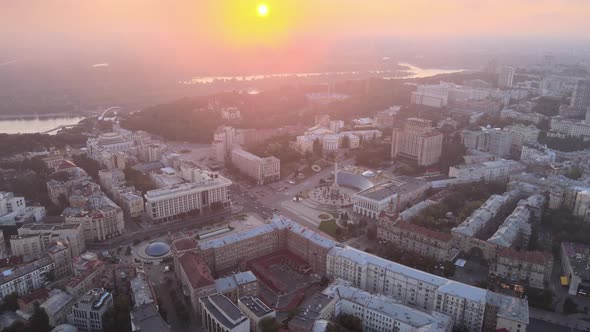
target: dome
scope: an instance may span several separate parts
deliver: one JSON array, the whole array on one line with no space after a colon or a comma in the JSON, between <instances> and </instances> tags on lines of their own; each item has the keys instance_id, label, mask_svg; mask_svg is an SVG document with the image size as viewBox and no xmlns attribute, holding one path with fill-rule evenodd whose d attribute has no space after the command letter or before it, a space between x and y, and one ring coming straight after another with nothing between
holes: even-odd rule
<instances>
[{"instance_id":1,"label":"dome","mask_svg":"<svg viewBox=\"0 0 590 332\"><path fill-rule=\"evenodd\" d=\"M375 175L375 173L369 170L365 171L362 174L362 176L367 177L374 177Z\"/></svg>"},{"instance_id":2,"label":"dome","mask_svg":"<svg viewBox=\"0 0 590 332\"><path fill-rule=\"evenodd\" d=\"M55 327L52 331L53 332L78 332L78 329L75 327L71 325L66 324L62 324Z\"/></svg>"},{"instance_id":3,"label":"dome","mask_svg":"<svg viewBox=\"0 0 590 332\"><path fill-rule=\"evenodd\" d=\"M150 256L154 257L158 257L166 255L170 251L170 247L167 243L161 242L157 241L159 242L153 242L148 245L145 249L145 253Z\"/></svg>"}]
</instances>

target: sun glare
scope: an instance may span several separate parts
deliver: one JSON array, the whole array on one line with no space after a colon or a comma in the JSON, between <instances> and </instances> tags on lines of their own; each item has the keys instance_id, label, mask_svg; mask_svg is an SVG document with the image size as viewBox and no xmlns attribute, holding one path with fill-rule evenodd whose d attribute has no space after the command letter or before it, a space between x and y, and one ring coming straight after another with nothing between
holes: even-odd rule
<instances>
[{"instance_id":1,"label":"sun glare","mask_svg":"<svg viewBox=\"0 0 590 332\"><path fill-rule=\"evenodd\" d=\"M259 4L257 8L258 15L262 17L264 17L268 15L269 13L269 9L267 5L265 4Z\"/></svg>"}]
</instances>

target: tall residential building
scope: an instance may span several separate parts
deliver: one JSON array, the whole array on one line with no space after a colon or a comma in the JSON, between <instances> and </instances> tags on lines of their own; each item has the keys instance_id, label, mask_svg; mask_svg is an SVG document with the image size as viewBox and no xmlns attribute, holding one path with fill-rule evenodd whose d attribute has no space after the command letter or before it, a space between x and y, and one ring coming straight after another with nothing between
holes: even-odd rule
<instances>
[{"instance_id":1,"label":"tall residential building","mask_svg":"<svg viewBox=\"0 0 590 332\"><path fill-rule=\"evenodd\" d=\"M240 148L234 148L231 153L231 158L232 164L242 172L257 181L257 184L266 184L280 180L280 159L273 157L266 157L262 158L255 155Z\"/></svg>"},{"instance_id":2,"label":"tall residential building","mask_svg":"<svg viewBox=\"0 0 590 332\"><path fill-rule=\"evenodd\" d=\"M512 144L512 132L495 128L483 128L483 127L475 131L465 130L461 133L463 144L468 149L489 152L493 155L500 158L504 158L510 155Z\"/></svg>"},{"instance_id":3,"label":"tall residential building","mask_svg":"<svg viewBox=\"0 0 590 332\"><path fill-rule=\"evenodd\" d=\"M443 134L433 129L431 121L417 118L410 118L406 120L403 130L394 129L392 137L391 154L392 158L401 157L415 161L420 166L429 166L437 163L440 159L442 148Z\"/></svg>"},{"instance_id":4,"label":"tall residential building","mask_svg":"<svg viewBox=\"0 0 590 332\"><path fill-rule=\"evenodd\" d=\"M260 321L266 318L275 318L276 314L274 310L269 308L268 306L257 297L251 296L245 296L238 299L238 308L249 318L250 322L250 331L255 332L260 332L261 330L259 326Z\"/></svg>"},{"instance_id":5,"label":"tall residential building","mask_svg":"<svg viewBox=\"0 0 590 332\"><path fill-rule=\"evenodd\" d=\"M514 67L508 66L503 66L500 70L498 78L498 86L502 88L510 88L512 87L515 70Z\"/></svg>"},{"instance_id":6,"label":"tall residential building","mask_svg":"<svg viewBox=\"0 0 590 332\"><path fill-rule=\"evenodd\" d=\"M95 192L88 196L71 196L70 200L72 207L65 208L62 214L66 223L78 223L82 224L85 241L102 241L119 235L125 232L124 223L124 215L122 209L118 206L109 198L101 192Z\"/></svg>"},{"instance_id":7,"label":"tall residential building","mask_svg":"<svg viewBox=\"0 0 590 332\"><path fill-rule=\"evenodd\" d=\"M203 170L195 170L191 175L191 182L182 183L163 188L148 191L144 196L146 201L145 206L146 215L153 221L163 221L172 220L192 213L201 212L207 208L213 208L217 204L222 207L228 207L231 203L229 189L232 182L217 173Z\"/></svg>"},{"instance_id":8,"label":"tall residential building","mask_svg":"<svg viewBox=\"0 0 590 332\"><path fill-rule=\"evenodd\" d=\"M80 298L72 307L70 311L67 315L68 323L74 326L81 332L103 332L103 316L114 304L113 298L112 294L102 288L97 288L89 291Z\"/></svg>"},{"instance_id":9,"label":"tall residential building","mask_svg":"<svg viewBox=\"0 0 590 332\"><path fill-rule=\"evenodd\" d=\"M572 95L570 106L574 108L583 112L586 112L590 111L590 80L578 80ZM588 113L586 113L586 122L589 123Z\"/></svg>"}]
</instances>

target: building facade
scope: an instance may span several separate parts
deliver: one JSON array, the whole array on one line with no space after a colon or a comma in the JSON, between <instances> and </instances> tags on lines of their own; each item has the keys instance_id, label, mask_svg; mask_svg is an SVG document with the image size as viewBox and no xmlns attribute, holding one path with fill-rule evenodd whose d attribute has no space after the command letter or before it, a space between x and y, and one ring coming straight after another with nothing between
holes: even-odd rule
<instances>
[{"instance_id":1,"label":"building facade","mask_svg":"<svg viewBox=\"0 0 590 332\"><path fill-rule=\"evenodd\" d=\"M97 288L87 292L73 305L67 315L68 323L76 327L81 332L103 332L103 315L114 305L112 294L101 288Z\"/></svg>"},{"instance_id":2,"label":"building facade","mask_svg":"<svg viewBox=\"0 0 590 332\"><path fill-rule=\"evenodd\" d=\"M440 159L442 148L443 135L432 128L432 121L416 118L408 118L402 130L394 129L392 137L391 154L392 158L402 157L413 161L420 166L429 166L437 163Z\"/></svg>"},{"instance_id":3,"label":"building facade","mask_svg":"<svg viewBox=\"0 0 590 332\"><path fill-rule=\"evenodd\" d=\"M280 159L273 157L269 157L261 158L240 148L234 148L231 153L232 164L243 173L255 180L257 184L267 184L280 180Z\"/></svg>"}]
</instances>

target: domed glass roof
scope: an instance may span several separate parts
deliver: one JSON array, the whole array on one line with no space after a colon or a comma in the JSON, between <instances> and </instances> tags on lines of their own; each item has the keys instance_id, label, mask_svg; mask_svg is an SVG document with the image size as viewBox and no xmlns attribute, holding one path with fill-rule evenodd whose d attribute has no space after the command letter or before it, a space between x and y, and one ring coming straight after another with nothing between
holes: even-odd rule
<instances>
[{"instance_id":1,"label":"domed glass roof","mask_svg":"<svg viewBox=\"0 0 590 332\"><path fill-rule=\"evenodd\" d=\"M159 242L153 242L148 245L145 250L145 253L150 256L155 257L159 257L165 255L170 252L170 247L167 243L161 242L157 241Z\"/></svg>"}]
</instances>

